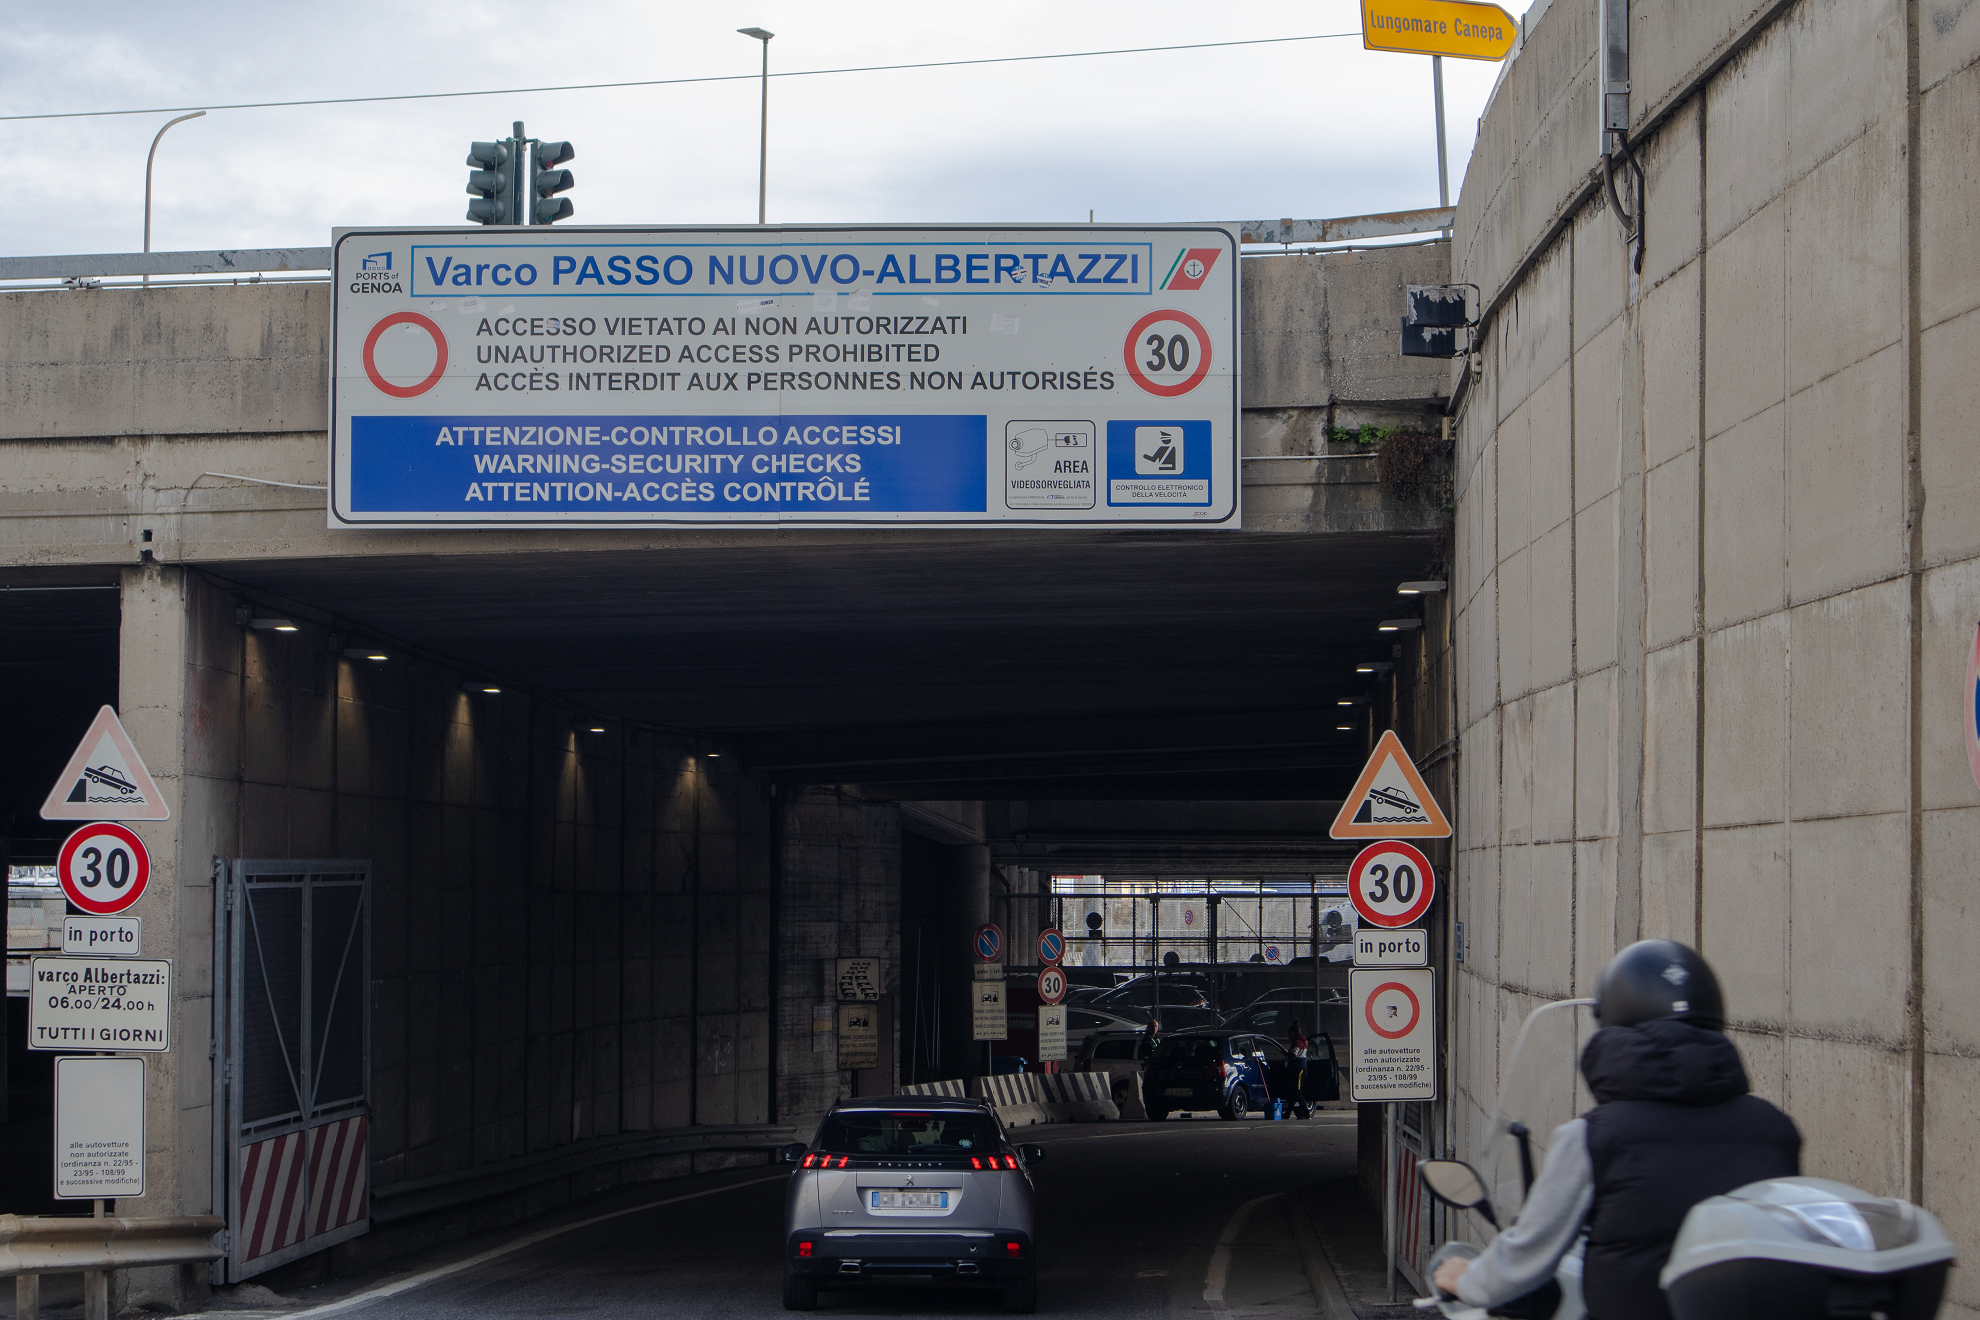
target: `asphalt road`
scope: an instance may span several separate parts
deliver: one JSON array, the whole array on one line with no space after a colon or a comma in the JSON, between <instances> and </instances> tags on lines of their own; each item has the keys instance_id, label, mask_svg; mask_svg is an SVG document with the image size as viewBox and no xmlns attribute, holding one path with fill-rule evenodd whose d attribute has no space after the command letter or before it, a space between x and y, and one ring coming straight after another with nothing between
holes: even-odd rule
<instances>
[{"instance_id":1,"label":"asphalt road","mask_svg":"<svg viewBox=\"0 0 1980 1320\"><path fill-rule=\"evenodd\" d=\"M1019 1135L1048 1149L1038 1166L1039 1313L1093 1317L1201 1314L1252 1317L1321 1315L1325 1282L1316 1274L1317 1246L1285 1193L1354 1172L1353 1113L1325 1112L1306 1122L1192 1120L1026 1128ZM302 1298L280 1314L356 1320L490 1320L495 1317L782 1316L780 1258L784 1173L760 1168L653 1185L637 1201L565 1212L555 1221L461 1247L388 1276ZM823 1294L819 1313L900 1317L1000 1314L997 1295L895 1282ZM603 1212L612 1217L563 1232L563 1226Z\"/></svg>"}]
</instances>

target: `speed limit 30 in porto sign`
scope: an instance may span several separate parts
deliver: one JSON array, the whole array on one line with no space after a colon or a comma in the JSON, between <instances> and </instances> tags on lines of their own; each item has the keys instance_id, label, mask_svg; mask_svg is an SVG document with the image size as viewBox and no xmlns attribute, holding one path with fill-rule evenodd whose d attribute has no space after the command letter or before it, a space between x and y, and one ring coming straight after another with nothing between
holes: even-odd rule
<instances>
[{"instance_id":1,"label":"speed limit 30 in porto sign","mask_svg":"<svg viewBox=\"0 0 1980 1320\"><path fill-rule=\"evenodd\" d=\"M1407 842L1388 840L1367 845L1357 856L1349 869L1349 893L1362 922L1392 929L1413 924L1427 912L1436 894L1433 868L1422 852Z\"/></svg>"}]
</instances>

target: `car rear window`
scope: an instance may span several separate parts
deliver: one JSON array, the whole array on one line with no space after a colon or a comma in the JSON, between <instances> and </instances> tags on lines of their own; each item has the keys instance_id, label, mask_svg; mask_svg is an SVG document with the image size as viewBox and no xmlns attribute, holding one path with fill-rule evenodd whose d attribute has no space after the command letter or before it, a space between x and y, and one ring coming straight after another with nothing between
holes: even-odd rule
<instances>
[{"instance_id":1,"label":"car rear window","mask_svg":"<svg viewBox=\"0 0 1980 1320\"><path fill-rule=\"evenodd\" d=\"M837 1153L902 1155L956 1153L997 1149L997 1137L994 1125L987 1115L960 1112L908 1112L848 1111L829 1115L821 1128L817 1145L823 1150Z\"/></svg>"},{"instance_id":2,"label":"car rear window","mask_svg":"<svg viewBox=\"0 0 1980 1320\"><path fill-rule=\"evenodd\" d=\"M1153 1057L1160 1060L1206 1061L1221 1057L1221 1042L1214 1038L1192 1038L1170 1037L1158 1040Z\"/></svg>"},{"instance_id":3,"label":"car rear window","mask_svg":"<svg viewBox=\"0 0 1980 1320\"><path fill-rule=\"evenodd\" d=\"M1099 1042L1094 1049L1093 1057L1103 1059L1133 1059L1135 1055L1135 1042L1132 1038Z\"/></svg>"}]
</instances>

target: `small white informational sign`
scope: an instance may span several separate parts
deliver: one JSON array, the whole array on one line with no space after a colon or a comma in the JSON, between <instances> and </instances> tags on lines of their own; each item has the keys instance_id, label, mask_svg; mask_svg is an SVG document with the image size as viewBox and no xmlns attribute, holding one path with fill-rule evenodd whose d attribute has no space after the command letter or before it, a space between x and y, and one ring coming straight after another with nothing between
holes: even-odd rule
<instances>
[{"instance_id":1,"label":"small white informational sign","mask_svg":"<svg viewBox=\"0 0 1980 1320\"><path fill-rule=\"evenodd\" d=\"M878 1009L871 1002L840 1003L837 1008L837 1065L839 1069L871 1069L879 1066Z\"/></svg>"},{"instance_id":2,"label":"small white informational sign","mask_svg":"<svg viewBox=\"0 0 1980 1320\"><path fill-rule=\"evenodd\" d=\"M837 997L841 1002L869 1002L878 1000L881 993L881 978L878 958L843 958L836 960L836 975Z\"/></svg>"},{"instance_id":3,"label":"small white informational sign","mask_svg":"<svg viewBox=\"0 0 1980 1320\"><path fill-rule=\"evenodd\" d=\"M145 1195L145 1061L141 1058L107 1057L63 1057L55 1060L55 1197L62 1199L138 1197Z\"/></svg>"},{"instance_id":4,"label":"small white informational sign","mask_svg":"<svg viewBox=\"0 0 1980 1320\"><path fill-rule=\"evenodd\" d=\"M62 933L62 950L64 954L103 955L121 957L136 957L142 953L141 918L72 916L65 918Z\"/></svg>"},{"instance_id":5,"label":"small white informational sign","mask_svg":"<svg viewBox=\"0 0 1980 1320\"><path fill-rule=\"evenodd\" d=\"M1424 967L1428 965L1428 942L1426 932L1420 928L1392 929L1362 927L1357 930L1353 961L1354 967Z\"/></svg>"},{"instance_id":6,"label":"small white informational sign","mask_svg":"<svg viewBox=\"0 0 1980 1320\"><path fill-rule=\"evenodd\" d=\"M1008 1039L1008 1022L1005 987L1002 981L977 980L973 984L973 1039L977 1041L994 1041Z\"/></svg>"},{"instance_id":7,"label":"small white informational sign","mask_svg":"<svg viewBox=\"0 0 1980 1320\"><path fill-rule=\"evenodd\" d=\"M1436 1099L1435 969L1392 969L1358 968L1350 972L1350 1092L1356 1103Z\"/></svg>"},{"instance_id":8,"label":"small white informational sign","mask_svg":"<svg viewBox=\"0 0 1980 1320\"><path fill-rule=\"evenodd\" d=\"M170 1047L170 961L121 958L48 956L30 960L28 1049L53 1051L106 1050L168 1052Z\"/></svg>"},{"instance_id":9,"label":"small white informational sign","mask_svg":"<svg viewBox=\"0 0 1980 1320\"><path fill-rule=\"evenodd\" d=\"M1064 1061L1067 1057L1066 1024L1066 1009L1064 1005L1041 1005L1037 1012L1038 1058L1042 1061Z\"/></svg>"}]
</instances>

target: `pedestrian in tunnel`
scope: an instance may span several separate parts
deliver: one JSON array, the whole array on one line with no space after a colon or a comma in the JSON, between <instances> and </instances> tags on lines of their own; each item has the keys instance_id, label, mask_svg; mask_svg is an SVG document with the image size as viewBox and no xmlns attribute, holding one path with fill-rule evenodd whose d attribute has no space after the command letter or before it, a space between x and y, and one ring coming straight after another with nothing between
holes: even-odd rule
<instances>
[{"instance_id":1,"label":"pedestrian in tunnel","mask_svg":"<svg viewBox=\"0 0 1980 1320\"><path fill-rule=\"evenodd\" d=\"M1306 1075L1310 1053L1310 1041L1299 1020L1295 1017L1291 1022L1289 1031L1288 1050L1293 1062L1293 1069L1296 1080L1294 1091L1295 1100L1303 1097L1306 1087Z\"/></svg>"}]
</instances>

